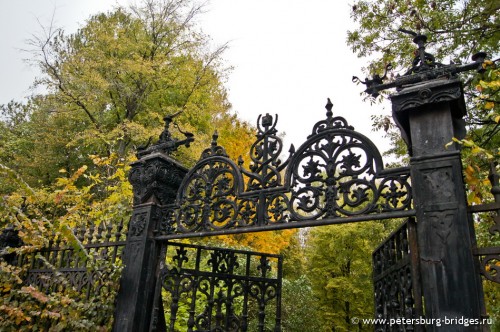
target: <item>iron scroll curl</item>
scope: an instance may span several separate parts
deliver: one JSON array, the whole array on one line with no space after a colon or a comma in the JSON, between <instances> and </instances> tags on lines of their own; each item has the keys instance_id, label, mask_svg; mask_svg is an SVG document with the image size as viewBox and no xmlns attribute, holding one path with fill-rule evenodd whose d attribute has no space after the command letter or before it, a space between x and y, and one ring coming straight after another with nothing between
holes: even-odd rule
<instances>
[{"instance_id":1,"label":"iron scroll curl","mask_svg":"<svg viewBox=\"0 0 500 332\"><path fill-rule=\"evenodd\" d=\"M365 136L352 130L344 119L334 127L313 134L297 151L292 160L286 177L290 184L291 202L290 209L293 220L303 220L324 218L336 218L380 212L394 211L408 209L411 198L409 178L403 174L393 175L386 175L383 171L383 163L381 155L375 145Z\"/></svg>"},{"instance_id":2,"label":"iron scroll curl","mask_svg":"<svg viewBox=\"0 0 500 332\"><path fill-rule=\"evenodd\" d=\"M167 218L163 218L160 230L159 238L176 238L250 232L370 220L413 216L411 188L409 171L407 167L384 170L382 158L376 146L365 136L357 132L341 117L333 117L332 109L333 105L328 99L326 119L317 122L310 136L297 150L292 146L285 162L280 159L283 144L276 131L276 119L268 114L259 117L257 139L250 150L252 163L249 170L244 167L241 158L236 162L230 159L224 149L217 144L218 135L214 134L211 147L205 150L197 163L187 174L182 182L174 205L168 207Z\"/></svg>"},{"instance_id":3,"label":"iron scroll curl","mask_svg":"<svg viewBox=\"0 0 500 332\"><path fill-rule=\"evenodd\" d=\"M211 229L215 230L233 227L237 219L240 204L237 200L241 193L241 188L243 181L243 177L236 164L226 156L222 155L218 155L205 158L201 160L188 173L181 184L177 199L177 208L174 216L176 217L177 231L182 233L198 231L202 229Z\"/></svg>"}]
</instances>

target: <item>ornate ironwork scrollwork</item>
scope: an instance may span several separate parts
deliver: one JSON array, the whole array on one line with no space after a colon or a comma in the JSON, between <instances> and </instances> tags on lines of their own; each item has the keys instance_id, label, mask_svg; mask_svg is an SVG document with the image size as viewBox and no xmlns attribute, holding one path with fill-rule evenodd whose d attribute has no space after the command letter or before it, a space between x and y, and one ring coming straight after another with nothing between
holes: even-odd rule
<instances>
[{"instance_id":1,"label":"ornate ironwork scrollwork","mask_svg":"<svg viewBox=\"0 0 500 332\"><path fill-rule=\"evenodd\" d=\"M261 189L277 187L282 185L282 176L281 171L287 166L289 159L283 162L279 159L283 148L283 142L277 135L276 125L278 120L277 114L274 118L267 113L265 116L259 115L257 122L258 133L256 142L251 146L250 155L252 162L250 166L250 172L244 169L241 157L238 162L241 172L248 177L246 191L253 191ZM293 144L289 151L292 156L294 149Z\"/></svg>"},{"instance_id":2,"label":"ornate ironwork scrollwork","mask_svg":"<svg viewBox=\"0 0 500 332\"><path fill-rule=\"evenodd\" d=\"M184 232L195 232L201 230L215 230L233 227L233 225L237 222L240 208L237 199L238 192L243 180L237 166L227 157L219 156L212 156L202 160L188 174L186 180L181 187L178 200L179 208L176 215L177 221L177 231ZM249 203L247 200L247 205L242 206L242 210L248 213L245 209Z\"/></svg>"},{"instance_id":3,"label":"ornate ironwork scrollwork","mask_svg":"<svg viewBox=\"0 0 500 332\"><path fill-rule=\"evenodd\" d=\"M163 301L161 305L157 301L153 310L156 316L162 315L161 306L169 308L166 313L166 330L174 331L181 309L187 316L187 326L189 331L265 331L264 327L273 326L273 331L279 331L281 322L280 307L282 268L282 256L245 251L215 248L177 243L165 242L162 248L162 262L159 279L156 288L157 299ZM160 319L154 319L155 328L161 329L164 327L158 326ZM169 295L165 296L165 290Z\"/></svg>"},{"instance_id":4,"label":"ornate ironwork scrollwork","mask_svg":"<svg viewBox=\"0 0 500 332\"><path fill-rule=\"evenodd\" d=\"M168 238L298 227L314 224L344 222L343 218L350 217L360 221L380 218L401 217L413 215L409 172L407 168L384 170L381 156L374 144L363 135L355 131L343 117L333 117L332 102L328 98L326 118L316 123L309 138L297 150L292 146L285 162L280 159L283 144L276 130L277 118L267 114L258 118L256 141L250 149L251 165L246 170L240 157L237 164L228 157L223 147L217 144L218 135L214 134L211 146L203 152L199 161L188 173L181 184L175 204L170 210L170 217L161 222L160 235Z\"/></svg>"},{"instance_id":5,"label":"ornate ironwork scrollwork","mask_svg":"<svg viewBox=\"0 0 500 332\"><path fill-rule=\"evenodd\" d=\"M327 119L314 127L313 133L306 142L299 148L294 156L289 169L291 180L291 202L290 207L293 220L301 220L358 215L384 211L391 211L408 209L411 198L408 176L402 175L380 178L378 175L383 168L382 159L377 149L369 139L353 130L344 119L339 117L333 118L331 110L332 105L329 101L327 105Z\"/></svg>"},{"instance_id":6,"label":"ornate ironwork scrollwork","mask_svg":"<svg viewBox=\"0 0 500 332\"><path fill-rule=\"evenodd\" d=\"M480 259L480 271L483 276L488 280L496 283L500 283L500 251L498 252L483 256Z\"/></svg>"}]
</instances>

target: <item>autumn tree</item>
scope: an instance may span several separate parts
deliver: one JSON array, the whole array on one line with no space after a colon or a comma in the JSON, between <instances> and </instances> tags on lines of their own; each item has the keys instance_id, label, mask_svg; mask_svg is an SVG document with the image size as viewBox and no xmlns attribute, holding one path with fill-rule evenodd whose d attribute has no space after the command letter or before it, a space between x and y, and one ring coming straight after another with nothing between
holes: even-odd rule
<instances>
[{"instance_id":1,"label":"autumn tree","mask_svg":"<svg viewBox=\"0 0 500 332\"><path fill-rule=\"evenodd\" d=\"M249 156L247 152L254 139L253 127L242 121L231 111L224 85L227 69L222 66L222 56L226 44L211 51L208 37L199 32L193 20L202 9L188 0L174 1L148 1L131 8L120 7L110 12L93 15L77 33L67 34L62 30L49 27L44 30L45 34L30 40L35 56L34 62L44 74L35 82L45 93L33 96L27 104L13 103L3 106L4 115L11 120L1 123L6 129L5 140L11 142L0 147L0 157L5 165L19 173L32 186L50 186L60 175L69 174L84 165L88 166L88 172L94 175L104 175L107 180L118 168L114 163L124 165L133 160L136 147L156 140L163 128L163 116L181 111L172 130L174 134L179 130L195 133L195 142L190 149L181 149L174 157L189 166L199 158L202 150L209 146L214 130L219 132L219 143L235 161L240 154L248 164ZM275 247L285 247L292 232L274 233L264 236L252 236L236 239L243 244L270 252ZM106 197L106 186L118 184L106 182L93 188ZM92 161L102 157L114 162L100 166ZM129 203L130 197L123 197L121 204Z\"/></svg>"},{"instance_id":2,"label":"autumn tree","mask_svg":"<svg viewBox=\"0 0 500 332\"><path fill-rule=\"evenodd\" d=\"M498 136L500 129L500 111L499 100L500 78L497 66L499 53L498 45L500 37L500 19L498 14L499 6L495 1L486 0L468 1L450 1L446 0L428 1L357 0L352 6L351 16L356 24L355 28L347 32L347 43L358 56L368 58L368 65L363 69L368 76L383 73L383 68L389 63L394 67L390 74L403 73L410 67L415 47L410 36L405 31L426 34L428 38L427 51L435 56L438 62L447 63L467 63L471 61L471 56L479 51L486 52L491 60L484 64L485 73L465 76L466 96L469 106L469 111L466 119L469 127L469 135L462 143L473 150L474 154L487 159L500 154ZM377 128L391 129L391 125L387 117L378 117L376 124ZM398 135L391 135L396 142ZM402 153L400 148L392 151Z\"/></svg>"},{"instance_id":3,"label":"autumn tree","mask_svg":"<svg viewBox=\"0 0 500 332\"><path fill-rule=\"evenodd\" d=\"M41 69L43 75L34 82L41 93L33 95L27 102L13 102L1 106L0 135L0 227L14 226L25 245L0 252L0 256L43 248L52 236L62 236L67 246L76 243L71 228L81 224L106 225L128 219L131 207L131 187L127 180L128 165L135 157L136 147L157 139L163 128L163 116L181 111L172 130L174 136L180 134L178 130L193 132L196 140L190 149L183 149L174 157L189 165L198 159L203 149L209 146L212 134L216 128L220 134L219 142L234 159L249 147L253 138L252 128L231 112L224 83L227 72L221 61L225 45L212 49L206 36L199 32L193 19L202 9L188 0L174 0L157 1L147 0L134 7L119 7L109 12L94 15L74 34L52 27L46 28L43 34L31 40L34 64ZM2 262L0 272L0 292L2 296L0 325L2 330L26 330L52 328L95 330L109 325L113 309L113 294L93 299L88 303L79 303L72 293L57 293L47 297L33 289L26 289L22 283L22 270ZM39 322L32 319L34 313L40 313Z\"/></svg>"},{"instance_id":4,"label":"autumn tree","mask_svg":"<svg viewBox=\"0 0 500 332\"><path fill-rule=\"evenodd\" d=\"M177 120L179 127L196 134L196 141L190 152L180 152L177 158L192 164L207 145L215 128L222 128L221 144L227 143L228 152L236 157L249 144L252 135L250 126L231 113L226 91L223 85L227 71L222 65L221 56L227 45L211 49L207 37L196 29L192 19L202 10L187 0L179 1L144 1L141 6L129 8L120 7L111 12L93 15L77 33L68 34L54 27L45 28L44 34L31 40L34 56L32 60L41 70L43 74L34 84L46 93L33 96L26 105L3 105L4 113L13 113L24 120L8 127L18 138L17 151L13 154L12 148L4 153L11 153L8 164L25 175L29 183L50 184L58 175L60 168L76 169L83 163L91 164L88 155L109 156L114 153L120 158L126 158L138 146L146 143L150 138L156 140L162 129L164 116L181 110L185 111Z\"/></svg>"},{"instance_id":5,"label":"autumn tree","mask_svg":"<svg viewBox=\"0 0 500 332\"><path fill-rule=\"evenodd\" d=\"M163 117L168 114L184 111L176 120L177 128L194 133L196 140L190 149L182 149L175 157L190 165L198 159L203 149L209 146L212 134L216 128L220 131L220 142L234 159L250 145L253 135L251 126L241 120L231 111L224 85L226 71L220 60L226 45L210 50L207 36L201 34L192 21L202 8L188 0L145 1L139 6L129 8L119 7L110 12L93 15L77 33L68 34L51 26L44 30L45 34L30 41L35 55L33 62L42 70L42 76L34 82L44 92L33 96L25 103L13 102L2 106L0 160L6 168L15 172L30 186L37 188L44 187L50 191L61 177L68 177L82 167L86 166L86 176L79 177L75 186L92 186L92 200L107 200L111 194L109 189L123 185L116 173L124 174L128 164L135 158L134 154L137 147L156 140L163 128ZM13 194L19 187L7 177L0 177L2 194ZM131 205L131 195L115 195L113 199L117 208ZM100 179L93 185L91 179Z\"/></svg>"}]
</instances>

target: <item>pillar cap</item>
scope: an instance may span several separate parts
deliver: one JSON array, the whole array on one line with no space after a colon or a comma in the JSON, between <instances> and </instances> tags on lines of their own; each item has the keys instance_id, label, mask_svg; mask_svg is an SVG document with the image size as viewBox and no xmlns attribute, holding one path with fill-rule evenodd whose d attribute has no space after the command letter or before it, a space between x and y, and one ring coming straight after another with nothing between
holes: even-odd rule
<instances>
[{"instance_id":1,"label":"pillar cap","mask_svg":"<svg viewBox=\"0 0 500 332\"><path fill-rule=\"evenodd\" d=\"M457 78L450 79L446 78L443 78L410 85L404 87L399 91L391 95L392 109L395 113L419 109L426 105L441 102L446 102L455 103L454 112L454 117L462 117L466 112L465 103L463 97L463 86L460 80Z\"/></svg>"},{"instance_id":2,"label":"pillar cap","mask_svg":"<svg viewBox=\"0 0 500 332\"><path fill-rule=\"evenodd\" d=\"M461 82L458 78L442 78L413 84L404 87L399 91L390 96L392 104L392 115L395 122L401 131L401 135L407 146L410 155L413 156L412 145L412 141L410 131L410 113L419 112L442 108L443 104L447 103L454 123L452 125L457 136L463 136L465 129L463 128L463 117L466 113L466 109L463 92L463 86Z\"/></svg>"}]
</instances>

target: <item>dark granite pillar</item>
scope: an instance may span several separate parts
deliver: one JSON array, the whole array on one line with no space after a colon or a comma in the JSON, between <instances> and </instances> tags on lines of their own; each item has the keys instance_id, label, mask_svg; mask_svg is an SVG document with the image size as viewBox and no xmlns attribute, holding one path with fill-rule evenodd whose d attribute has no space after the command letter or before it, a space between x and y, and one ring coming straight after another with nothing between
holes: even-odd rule
<instances>
[{"instance_id":1,"label":"dark granite pillar","mask_svg":"<svg viewBox=\"0 0 500 332\"><path fill-rule=\"evenodd\" d=\"M472 252L474 233L468 219L467 206L459 147L457 144L448 144L455 137L462 138L466 130L462 118L465 113L462 85L459 80L446 78L433 80L408 86L391 96L393 107L393 115L400 128L411 153L411 177L415 208L417 212L417 232L424 306L426 318L435 322L427 325L427 331L482 331L485 326L470 324L463 324L463 319L481 319L481 283Z\"/></svg>"}]
</instances>

